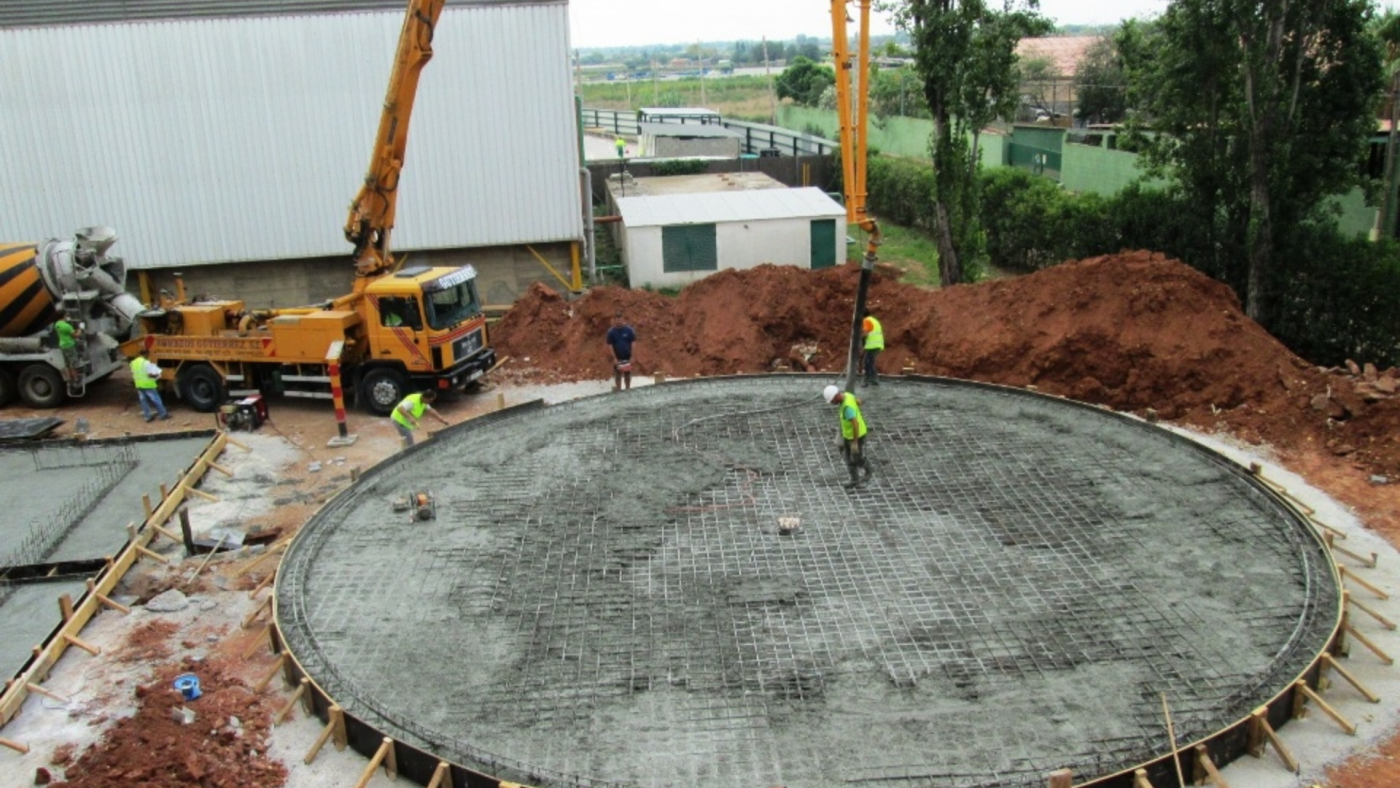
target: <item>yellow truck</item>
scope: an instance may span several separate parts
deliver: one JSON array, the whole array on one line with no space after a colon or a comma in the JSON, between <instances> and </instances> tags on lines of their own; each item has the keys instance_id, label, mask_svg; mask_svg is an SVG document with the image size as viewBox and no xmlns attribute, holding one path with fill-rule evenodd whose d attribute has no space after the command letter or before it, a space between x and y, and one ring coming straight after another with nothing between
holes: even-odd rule
<instances>
[{"instance_id":1,"label":"yellow truck","mask_svg":"<svg viewBox=\"0 0 1400 788\"><path fill-rule=\"evenodd\" d=\"M181 286L173 298L139 314L146 334L124 348L133 357L142 342L181 398L198 411L213 412L231 395L253 392L331 399L334 382L354 393L361 406L376 414L386 415L409 391L462 389L480 378L495 365L473 267L404 267L390 254L389 243L413 104L421 71L432 55L431 42L445 0L409 0L369 169L345 224L345 236L354 247L355 280L351 293L319 306L259 311L238 300L187 303Z\"/></svg>"}]
</instances>

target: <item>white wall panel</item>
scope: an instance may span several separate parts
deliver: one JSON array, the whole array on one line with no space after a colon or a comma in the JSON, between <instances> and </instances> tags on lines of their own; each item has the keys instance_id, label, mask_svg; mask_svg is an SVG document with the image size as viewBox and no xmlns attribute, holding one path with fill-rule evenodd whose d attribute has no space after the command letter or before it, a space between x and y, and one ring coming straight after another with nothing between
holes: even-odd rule
<instances>
[{"instance_id":1,"label":"white wall panel","mask_svg":"<svg viewBox=\"0 0 1400 788\"><path fill-rule=\"evenodd\" d=\"M116 250L136 268L348 254L341 227L367 167L402 17L400 13L368 12L296 17L215 19L0 30L0 240L30 240L68 233L84 224L109 224L122 235ZM434 40L435 57L424 69L413 118L393 240L394 249L447 248L571 240L582 236L576 127L568 60L567 4L467 6L445 9Z\"/></svg>"}]
</instances>

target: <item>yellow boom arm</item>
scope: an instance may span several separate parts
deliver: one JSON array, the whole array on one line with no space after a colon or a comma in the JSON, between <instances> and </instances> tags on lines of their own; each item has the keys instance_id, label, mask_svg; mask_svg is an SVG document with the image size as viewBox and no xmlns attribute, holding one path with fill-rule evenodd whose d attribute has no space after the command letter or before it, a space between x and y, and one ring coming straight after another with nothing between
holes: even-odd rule
<instances>
[{"instance_id":1,"label":"yellow boom arm","mask_svg":"<svg viewBox=\"0 0 1400 788\"><path fill-rule=\"evenodd\" d=\"M398 186L407 144L409 124L421 72L433 55L431 45L435 26L442 11L445 0L410 0L407 8L370 163L363 185L351 206L344 230L346 239L353 244L358 291L364 282L389 270L393 264L389 248L390 234L394 224Z\"/></svg>"}]
</instances>

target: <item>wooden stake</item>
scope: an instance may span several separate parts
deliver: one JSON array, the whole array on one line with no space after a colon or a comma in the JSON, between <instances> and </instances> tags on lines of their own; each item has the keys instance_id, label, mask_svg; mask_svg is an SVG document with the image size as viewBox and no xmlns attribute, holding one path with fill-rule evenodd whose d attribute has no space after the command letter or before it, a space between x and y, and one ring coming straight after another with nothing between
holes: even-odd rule
<instances>
[{"instance_id":1,"label":"wooden stake","mask_svg":"<svg viewBox=\"0 0 1400 788\"><path fill-rule=\"evenodd\" d=\"M252 641L243 656L245 660L249 659L256 650L262 640L270 634L271 624L269 623L264 625Z\"/></svg>"},{"instance_id":2,"label":"wooden stake","mask_svg":"<svg viewBox=\"0 0 1400 788\"><path fill-rule=\"evenodd\" d=\"M1325 714L1331 718L1350 735L1355 735L1357 727L1328 704L1312 688L1308 686L1305 680L1299 679L1295 684L1296 690L1309 700L1315 703Z\"/></svg>"},{"instance_id":3,"label":"wooden stake","mask_svg":"<svg viewBox=\"0 0 1400 788\"><path fill-rule=\"evenodd\" d=\"M434 772L433 776L428 784L425 788L454 788L450 765L444 761L440 761Z\"/></svg>"},{"instance_id":4,"label":"wooden stake","mask_svg":"<svg viewBox=\"0 0 1400 788\"><path fill-rule=\"evenodd\" d=\"M393 739L389 737L384 737L383 742L356 784L354 788L364 788L372 778L382 761L387 775L392 779L397 777L396 759L394 752Z\"/></svg>"},{"instance_id":5,"label":"wooden stake","mask_svg":"<svg viewBox=\"0 0 1400 788\"><path fill-rule=\"evenodd\" d=\"M74 612L73 602L70 595L65 593L58 597L58 604L60 611L62 621L66 622L73 618Z\"/></svg>"},{"instance_id":6,"label":"wooden stake","mask_svg":"<svg viewBox=\"0 0 1400 788\"><path fill-rule=\"evenodd\" d=\"M1371 703L1380 703L1380 698L1364 686L1348 671L1342 666L1329 654L1323 653L1322 659L1323 670L1330 669L1335 671Z\"/></svg>"},{"instance_id":7,"label":"wooden stake","mask_svg":"<svg viewBox=\"0 0 1400 788\"><path fill-rule=\"evenodd\" d=\"M156 561L162 564L169 565L169 559L139 544L135 544L134 549L141 555Z\"/></svg>"},{"instance_id":8,"label":"wooden stake","mask_svg":"<svg viewBox=\"0 0 1400 788\"><path fill-rule=\"evenodd\" d=\"M276 552L283 550L290 543L290 538L286 538L275 543L267 548L262 555L259 556L241 568L232 573L232 577L238 577L251 571Z\"/></svg>"},{"instance_id":9,"label":"wooden stake","mask_svg":"<svg viewBox=\"0 0 1400 788\"><path fill-rule=\"evenodd\" d=\"M264 610L268 608L274 598L270 595L261 601L249 615L244 618L240 628L245 629L255 620L257 619Z\"/></svg>"},{"instance_id":10,"label":"wooden stake","mask_svg":"<svg viewBox=\"0 0 1400 788\"><path fill-rule=\"evenodd\" d=\"M250 598L255 598L259 592L270 585L275 578L277 573L275 567L250 593Z\"/></svg>"},{"instance_id":11,"label":"wooden stake","mask_svg":"<svg viewBox=\"0 0 1400 788\"><path fill-rule=\"evenodd\" d=\"M195 571L185 583L186 586L193 582L220 550L227 538L227 532L220 537L215 547L211 550L197 567Z\"/></svg>"},{"instance_id":12,"label":"wooden stake","mask_svg":"<svg viewBox=\"0 0 1400 788\"><path fill-rule=\"evenodd\" d=\"M1363 645L1380 659L1385 665L1394 665L1394 660L1387 654L1360 632L1352 625L1348 623L1345 626L1345 631L1353 638Z\"/></svg>"},{"instance_id":13,"label":"wooden stake","mask_svg":"<svg viewBox=\"0 0 1400 788\"><path fill-rule=\"evenodd\" d=\"M180 488L184 490L186 494L193 494L210 502L219 502L219 498L211 494L186 484Z\"/></svg>"},{"instance_id":14,"label":"wooden stake","mask_svg":"<svg viewBox=\"0 0 1400 788\"><path fill-rule=\"evenodd\" d=\"M163 536L175 542L182 542L181 536L173 532L158 525L152 524L150 525L153 530L153 538L158 535Z\"/></svg>"},{"instance_id":15,"label":"wooden stake","mask_svg":"<svg viewBox=\"0 0 1400 788\"><path fill-rule=\"evenodd\" d=\"M1359 562L1368 568L1373 568L1377 565L1378 556L1376 552L1371 552L1369 558L1348 549L1335 544L1336 534L1333 532L1329 532L1324 535L1324 540L1328 547L1333 552L1348 556Z\"/></svg>"},{"instance_id":16,"label":"wooden stake","mask_svg":"<svg viewBox=\"0 0 1400 788\"><path fill-rule=\"evenodd\" d=\"M344 721L343 712L338 705L331 705L328 715L329 720L303 759L305 764L310 765L315 759L327 741L331 739L340 728L340 735L338 741L338 749L343 749L344 731Z\"/></svg>"},{"instance_id":17,"label":"wooden stake","mask_svg":"<svg viewBox=\"0 0 1400 788\"><path fill-rule=\"evenodd\" d=\"M1073 775L1070 769L1064 768L1047 774L1048 788L1072 788L1073 782Z\"/></svg>"},{"instance_id":18,"label":"wooden stake","mask_svg":"<svg viewBox=\"0 0 1400 788\"><path fill-rule=\"evenodd\" d=\"M1380 623L1387 629L1392 631L1397 629L1397 625L1389 619L1347 595L1347 600L1350 604L1373 618Z\"/></svg>"},{"instance_id":19,"label":"wooden stake","mask_svg":"<svg viewBox=\"0 0 1400 788\"><path fill-rule=\"evenodd\" d=\"M1134 773L1134 788L1154 788L1154 787L1148 778L1145 769L1137 769Z\"/></svg>"},{"instance_id":20,"label":"wooden stake","mask_svg":"<svg viewBox=\"0 0 1400 788\"><path fill-rule=\"evenodd\" d=\"M1338 565L1339 572L1344 579L1348 578L1357 584L1371 592L1380 599L1385 600L1389 600L1389 595L1375 586L1358 577L1355 573L1349 570L1344 566Z\"/></svg>"},{"instance_id":21,"label":"wooden stake","mask_svg":"<svg viewBox=\"0 0 1400 788\"><path fill-rule=\"evenodd\" d=\"M1195 750L1197 767L1205 772L1208 777L1219 788L1229 788L1228 783L1219 772L1211 759L1207 747L1202 744L1197 744ZM1204 784L1205 778L1197 779L1197 784Z\"/></svg>"},{"instance_id":22,"label":"wooden stake","mask_svg":"<svg viewBox=\"0 0 1400 788\"><path fill-rule=\"evenodd\" d=\"M270 683L274 677L284 670L287 657L286 652L278 654L268 673L253 686L253 693L261 693Z\"/></svg>"},{"instance_id":23,"label":"wooden stake","mask_svg":"<svg viewBox=\"0 0 1400 788\"><path fill-rule=\"evenodd\" d=\"M161 483L159 487L160 493L160 499L163 500L169 497L169 491L167 486L165 483Z\"/></svg>"},{"instance_id":24,"label":"wooden stake","mask_svg":"<svg viewBox=\"0 0 1400 788\"><path fill-rule=\"evenodd\" d=\"M29 751L29 747L21 743L5 738L0 738L0 746L8 748L22 754L27 754Z\"/></svg>"},{"instance_id":25,"label":"wooden stake","mask_svg":"<svg viewBox=\"0 0 1400 788\"><path fill-rule=\"evenodd\" d=\"M1285 766L1291 772L1296 774L1301 770L1298 762L1284 744L1267 720L1267 711L1266 707L1260 707L1252 713L1248 731L1248 751L1250 755L1261 759L1268 744L1272 744Z\"/></svg>"},{"instance_id":26,"label":"wooden stake","mask_svg":"<svg viewBox=\"0 0 1400 788\"><path fill-rule=\"evenodd\" d=\"M143 504L143 508L146 520L150 519L153 513L152 503L149 494L143 494L142 498Z\"/></svg>"},{"instance_id":27,"label":"wooden stake","mask_svg":"<svg viewBox=\"0 0 1400 788\"><path fill-rule=\"evenodd\" d=\"M1166 693L1164 691L1160 693L1171 749L1171 755L1176 768L1179 784L1179 788L1185 788L1185 781L1183 771L1181 767L1174 729L1169 709Z\"/></svg>"},{"instance_id":28,"label":"wooden stake","mask_svg":"<svg viewBox=\"0 0 1400 788\"><path fill-rule=\"evenodd\" d=\"M100 655L101 649L86 642L70 634L64 633L62 636L69 645L74 646L83 650L94 656Z\"/></svg>"},{"instance_id":29,"label":"wooden stake","mask_svg":"<svg viewBox=\"0 0 1400 788\"><path fill-rule=\"evenodd\" d=\"M286 717L299 700L301 700L307 693L310 683L310 678L303 677L298 686L286 703L273 717L273 726L279 725Z\"/></svg>"},{"instance_id":30,"label":"wooden stake","mask_svg":"<svg viewBox=\"0 0 1400 788\"><path fill-rule=\"evenodd\" d=\"M225 433L224 435L226 443L230 444L247 452L253 451L247 445L242 443Z\"/></svg>"},{"instance_id":31,"label":"wooden stake","mask_svg":"<svg viewBox=\"0 0 1400 788\"><path fill-rule=\"evenodd\" d=\"M69 703L70 699L64 697L37 684L31 682L27 682L26 687L28 691L47 697L65 704Z\"/></svg>"},{"instance_id":32,"label":"wooden stake","mask_svg":"<svg viewBox=\"0 0 1400 788\"><path fill-rule=\"evenodd\" d=\"M95 581L90 578L86 581L87 593L95 597L99 603L111 609L117 610L125 614L131 613L130 608L114 601L108 597L96 591Z\"/></svg>"},{"instance_id":33,"label":"wooden stake","mask_svg":"<svg viewBox=\"0 0 1400 788\"><path fill-rule=\"evenodd\" d=\"M235 474L229 470L211 461L205 463L210 468L222 474L227 477L231 477Z\"/></svg>"}]
</instances>

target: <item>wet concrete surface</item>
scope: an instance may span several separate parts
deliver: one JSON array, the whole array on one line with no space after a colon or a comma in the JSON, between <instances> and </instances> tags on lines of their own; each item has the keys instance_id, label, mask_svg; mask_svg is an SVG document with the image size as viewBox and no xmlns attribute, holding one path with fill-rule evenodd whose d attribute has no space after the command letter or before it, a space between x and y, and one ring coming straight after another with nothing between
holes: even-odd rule
<instances>
[{"instance_id":1,"label":"wet concrete surface","mask_svg":"<svg viewBox=\"0 0 1400 788\"><path fill-rule=\"evenodd\" d=\"M818 398L825 378L784 376L682 382L507 412L470 421L372 471L308 522L284 562L277 609L291 648L338 703L401 737L498 777L535 784L836 786L857 783L1044 785L1044 773L1067 766L1083 778L1127 768L1164 752L1158 693L1169 693L1179 740L1192 741L1234 722L1294 679L1327 640L1338 592L1322 549L1301 519L1256 487L1242 470L1157 427L1102 411L1024 392L944 382L891 380L862 394L876 472L870 483L851 492L837 449L836 410ZM424 488L438 501L436 520L412 520L394 502ZM801 522L796 534L778 533L786 517Z\"/></svg>"}]
</instances>

